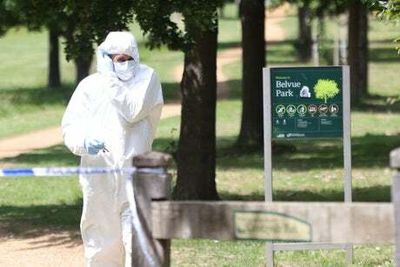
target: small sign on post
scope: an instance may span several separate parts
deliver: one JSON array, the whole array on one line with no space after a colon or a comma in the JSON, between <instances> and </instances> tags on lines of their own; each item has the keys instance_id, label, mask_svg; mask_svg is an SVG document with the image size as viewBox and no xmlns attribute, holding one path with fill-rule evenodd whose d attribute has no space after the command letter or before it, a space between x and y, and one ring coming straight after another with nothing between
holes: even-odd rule
<instances>
[{"instance_id":1,"label":"small sign on post","mask_svg":"<svg viewBox=\"0 0 400 267\"><path fill-rule=\"evenodd\" d=\"M349 66L330 66L328 67L276 67L263 69L264 105L264 142L265 202L273 201L272 156L272 140L339 138L343 139L344 185L344 201L350 203L352 199L351 154L351 145L350 92ZM267 266L273 266L273 251L278 250L273 243L268 242L266 250L267 258ZM287 248L308 249L322 248L322 244L315 244L300 243L294 246L288 244ZM344 243L347 253L347 263L351 264L352 252L352 246ZM323 244L324 248L337 248L337 245ZM285 244L280 244L279 250L285 250Z\"/></svg>"}]
</instances>

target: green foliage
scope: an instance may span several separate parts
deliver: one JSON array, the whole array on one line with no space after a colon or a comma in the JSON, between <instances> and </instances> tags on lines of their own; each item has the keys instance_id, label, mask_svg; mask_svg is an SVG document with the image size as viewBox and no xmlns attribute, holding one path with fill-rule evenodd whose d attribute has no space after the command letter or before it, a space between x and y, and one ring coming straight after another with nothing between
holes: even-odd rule
<instances>
[{"instance_id":1,"label":"green foliage","mask_svg":"<svg viewBox=\"0 0 400 267\"><path fill-rule=\"evenodd\" d=\"M400 23L400 0L362 0L369 5L370 9L379 11L378 12L378 17L382 19L390 21L394 21L396 23ZM400 36L399 36L394 40L396 43L400 43ZM397 47L399 53L400 55L400 47Z\"/></svg>"},{"instance_id":2,"label":"green foliage","mask_svg":"<svg viewBox=\"0 0 400 267\"><path fill-rule=\"evenodd\" d=\"M66 38L66 49L67 59L72 58L73 59L83 55L86 56L92 55L94 51L93 44L102 42L109 31L114 31L127 30L129 24L133 19L133 12L129 1L120 0L106 1L98 0L86 1L72 0L64 1L60 0L63 8L62 15L67 23L65 28L61 24L61 32Z\"/></svg>"},{"instance_id":3,"label":"green foliage","mask_svg":"<svg viewBox=\"0 0 400 267\"><path fill-rule=\"evenodd\" d=\"M188 1L182 0L164 1L140 0L136 1L114 0L109 1L97 0L88 1L72 0L56 0L52 1L40 0L31 1L19 0L6 0L0 4L0 34L11 25L15 25L14 14L18 14L18 21L32 30L38 30L42 27L54 29L66 38L65 49L67 60L81 57L89 58L94 52L93 45L101 42L109 31L128 30L128 24L133 21L134 14L147 37L151 48L158 47L165 43L170 49L179 50L187 50L194 42L194 37L205 30L217 30L217 7L223 6L224 0L210 1L206 0ZM172 20L173 14L182 16L183 29L177 22Z\"/></svg>"},{"instance_id":4,"label":"green foliage","mask_svg":"<svg viewBox=\"0 0 400 267\"><path fill-rule=\"evenodd\" d=\"M1 36L6 33L7 30L13 26L17 25L18 23L18 17L17 13L15 9L15 5L14 1L10 0L2 0L0 3L0 36Z\"/></svg>"},{"instance_id":5,"label":"green foliage","mask_svg":"<svg viewBox=\"0 0 400 267\"><path fill-rule=\"evenodd\" d=\"M217 8L223 5L224 0L209 1L207 0L198 0L194 1L178 0L167 1L161 0L137 0L133 2L133 8L135 11L135 17L148 39L150 48L159 47L164 43L171 49L184 51L190 48L194 43L195 36L196 36L207 30L213 31L217 31L217 15L216 17ZM176 22L172 20L173 15L181 16L181 22ZM183 23L182 28L179 23Z\"/></svg>"},{"instance_id":6,"label":"green foliage","mask_svg":"<svg viewBox=\"0 0 400 267\"><path fill-rule=\"evenodd\" d=\"M327 99L335 97L339 92L339 89L337 84L334 80L324 79L319 79L317 83L314 87L314 91L317 99L323 99L325 103L327 103Z\"/></svg>"}]
</instances>

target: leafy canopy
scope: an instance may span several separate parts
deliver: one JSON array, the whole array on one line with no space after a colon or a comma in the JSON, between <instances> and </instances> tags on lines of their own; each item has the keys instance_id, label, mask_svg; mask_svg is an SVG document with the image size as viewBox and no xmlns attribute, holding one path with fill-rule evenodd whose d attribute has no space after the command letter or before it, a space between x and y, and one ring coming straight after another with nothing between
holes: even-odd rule
<instances>
[{"instance_id":1,"label":"leafy canopy","mask_svg":"<svg viewBox=\"0 0 400 267\"><path fill-rule=\"evenodd\" d=\"M4 0L0 1L0 36L1 36L6 33L8 29L12 27L17 25L19 23L17 10L15 9L15 5L14 1L8 0Z\"/></svg>"},{"instance_id":2,"label":"leafy canopy","mask_svg":"<svg viewBox=\"0 0 400 267\"><path fill-rule=\"evenodd\" d=\"M61 36L65 37L65 51L68 60L80 57L90 58L94 52L93 45L102 41L109 31L124 30L128 29L128 25L133 19L132 1L120 0L93 0L89 1L75 0L37 0L33 1L21 0L4 0L0 4L0 34L5 27L11 24L15 25L14 19L18 21L18 24L26 26L30 30L41 30L43 27L57 31Z\"/></svg>"},{"instance_id":3,"label":"leafy canopy","mask_svg":"<svg viewBox=\"0 0 400 267\"><path fill-rule=\"evenodd\" d=\"M224 4L225 0L194 0L190 1L184 0L136 0L132 3L135 13L135 17L147 37L151 48L158 47L165 43L169 49L187 51L195 42L194 40L204 31L218 31L216 9ZM173 20L174 17L180 17L182 21L178 22Z\"/></svg>"}]
</instances>

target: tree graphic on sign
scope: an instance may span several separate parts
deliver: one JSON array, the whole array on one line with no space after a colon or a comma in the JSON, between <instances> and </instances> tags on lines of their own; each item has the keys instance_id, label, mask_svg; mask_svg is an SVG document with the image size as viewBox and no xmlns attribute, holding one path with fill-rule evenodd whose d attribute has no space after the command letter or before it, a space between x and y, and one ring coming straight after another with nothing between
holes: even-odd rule
<instances>
[{"instance_id":1,"label":"tree graphic on sign","mask_svg":"<svg viewBox=\"0 0 400 267\"><path fill-rule=\"evenodd\" d=\"M324 79L319 79L314 87L315 97L318 99L323 99L326 104L327 100L334 97L339 93L339 89L337 84L334 80Z\"/></svg>"}]
</instances>

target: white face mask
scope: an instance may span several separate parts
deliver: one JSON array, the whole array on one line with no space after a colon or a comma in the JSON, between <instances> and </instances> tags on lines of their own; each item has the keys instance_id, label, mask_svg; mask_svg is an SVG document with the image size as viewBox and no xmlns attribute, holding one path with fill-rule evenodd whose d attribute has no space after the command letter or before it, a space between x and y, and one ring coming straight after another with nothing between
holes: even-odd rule
<instances>
[{"instance_id":1,"label":"white face mask","mask_svg":"<svg viewBox=\"0 0 400 267\"><path fill-rule=\"evenodd\" d=\"M135 60L126 60L128 61L120 62L114 62L114 66L115 72L118 78L123 81L127 81L131 79L134 76L136 67L137 66L136 62L133 61Z\"/></svg>"}]
</instances>

